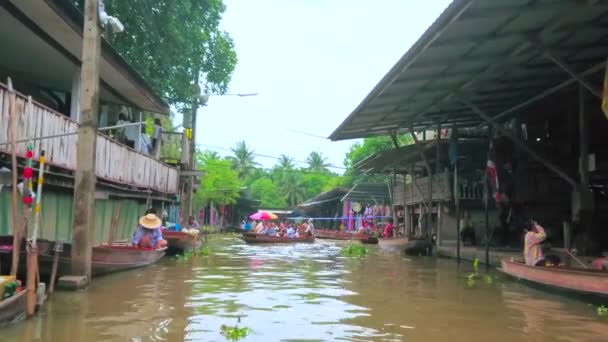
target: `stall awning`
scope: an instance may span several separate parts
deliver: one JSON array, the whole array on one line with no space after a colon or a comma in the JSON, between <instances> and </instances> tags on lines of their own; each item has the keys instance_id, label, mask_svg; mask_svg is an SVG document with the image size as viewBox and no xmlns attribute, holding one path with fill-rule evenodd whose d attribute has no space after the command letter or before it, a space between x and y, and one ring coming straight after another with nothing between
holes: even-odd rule
<instances>
[{"instance_id":1,"label":"stall awning","mask_svg":"<svg viewBox=\"0 0 608 342\"><path fill-rule=\"evenodd\" d=\"M368 204L386 204L390 203L390 192L388 183L359 183L352 187L346 195L342 197L341 201L347 201L358 202L363 205Z\"/></svg>"},{"instance_id":2,"label":"stall awning","mask_svg":"<svg viewBox=\"0 0 608 342\"><path fill-rule=\"evenodd\" d=\"M576 83L573 74L590 81L597 88L593 91L598 96L608 49L608 1L541 0L537 1L521 0L498 1L494 0L454 0L450 5L336 130L329 136L333 140L352 139L405 131L412 127L417 130L431 127L440 121L444 127L470 127L479 125L483 122L471 109L471 103L495 119L504 119L516 113L530 103L562 88Z\"/></svg>"},{"instance_id":3,"label":"stall awning","mask_svg":"<svg viewBox=\"0 0 608 342\"><path fill-rule=\"evenodd\" d=\"M326 203L334 201L338 201L342 199L342 198L350 189L342 187L337 187L322 193L314 197L299 205L298 204L298 208L308 208L320 205Z\"/></svg>"}]
</instances>

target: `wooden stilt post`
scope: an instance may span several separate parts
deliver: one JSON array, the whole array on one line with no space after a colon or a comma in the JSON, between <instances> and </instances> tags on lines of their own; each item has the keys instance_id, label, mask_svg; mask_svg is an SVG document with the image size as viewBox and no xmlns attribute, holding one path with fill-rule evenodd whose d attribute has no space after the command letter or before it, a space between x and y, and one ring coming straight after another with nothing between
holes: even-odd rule
<instances>
[{"instance_id":1,"label":"wooden stilt post","mask_svg":"<svg viewBox=\"0 0 608 342\"><path fill-rule=\"evenodd\" d=\"M10 270L12 276L16 276L18 271L21 242L21 235L18 211L18 191L17 187L18 183L18 173L16 149L17 131L17 123L16 96L12 86L12 82L10 78L8 78L9 103L8 110L10 120L11 144L12 183L12 211L11 209L12 217L13 245L11 271Z\"/></svg>"},{"instance_id":2,"label":"wooden stilt post","mask_svg":"<svg viewBox=\"0 0 608 342\"><path fill-rule=\"evenodd\" d=\"M441 157L440 153L441 149L441 123L442 122L438 121L437 126L436 138L435 173L435 177L439 176L441 172ZM438 196L437 206L437 210L435 227L436 239L437 239L436 243L438 244L440 225L440 205L439 198ZM438 189L441 191L442 189ZM431 195L432 197L432 192Z\"/></svg>"},{"instance_id":3,"label":"wooden stilt post","mask_svg":"<svg viewBox=\"0 0 608 342\"><path fill-rule=\"evenodd\" d=\"M489 260L489 246L490 240L489 242L490 236L489 221L490 187L488 176L484 176L484 194L485 192L484 201L485 226L485 255L486 265L490 265ZM488 151L487 155L486 160L489 160L490 155L490 148L492 141L492 126L488 126Z\"/></svg>"},{"instance_id":4,"label":"wooden stilt post","mask_svg":"<svg viewBox=\"0 0 608 342\"><path fill-rule=\"evenodd\" d=\"M85 0L85 15L83 41L81 82L80 91L80 119L78 131L77 156L77 166L75 178L73 228L71 256L72 262L72 274L83 277L88 285L90 281L92 248L91 239L91 231L94 227L95 221L95 189L96 177L95 173L96 161L97 126L99 85L100 33L98 22L98 0Z\"/></svg>"},{"instance_id":5,"label":"wooden stilt post","mask_svg":"<svg viewBox=\"0 0 608 342\"><path fill-rule=\"evenodd\" d=\"M456 213L456 233L457 237L456 241L457 241L456 247L457 255L457 261L460 262L460 247L461 243L460 228L460 196L458 180L458 157L454 164L454 181L453 179L454 187L454 197Z\"/></svg>"},{"instance_id":6,"label":"wooden stilt post","mask_svg":"<svg viewBox=\"0 0 608 342\"><path fill-rule=\"evenodd\" d=\"M427 207L425 224L423 228L427 236L427 242L432 245L431 223L432 215L432 205L433 201L432 196L432 190L433 176L432 171L427 161L425 156L423 147L421 147L417 150L419 150L420 157L425 166L427 172L428 184L428 200ZM418 144L418 140L415 131L411 126L410 131L415 143ZM423 139L427 138L426 137L426 131L423 131Z\"/></svg>"}]
</instances>

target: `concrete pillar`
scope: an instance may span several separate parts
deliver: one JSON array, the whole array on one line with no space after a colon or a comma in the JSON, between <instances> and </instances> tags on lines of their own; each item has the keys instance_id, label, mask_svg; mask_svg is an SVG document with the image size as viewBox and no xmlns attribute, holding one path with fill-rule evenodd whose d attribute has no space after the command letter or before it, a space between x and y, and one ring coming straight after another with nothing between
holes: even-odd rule
<instances>
[{"instance_id":1,"label":"concrete pillar","mask_svg":"<svg viewBox=\"0 0 608 342\"><path fill-rule=\"evenodd\" d=\"M94 228L95 222L95 189L96 177L95 173L96 161L96 153L97 123L99 88L100 28L98 24L98 0L85 0L84 38L83 38L81 87L80 100L80 122L78 130L77 161L74 190L73 230L71 256L73 274L85 278L84 283L90 282L92 249L91 232Z\"/></svg>"}]
</instances>

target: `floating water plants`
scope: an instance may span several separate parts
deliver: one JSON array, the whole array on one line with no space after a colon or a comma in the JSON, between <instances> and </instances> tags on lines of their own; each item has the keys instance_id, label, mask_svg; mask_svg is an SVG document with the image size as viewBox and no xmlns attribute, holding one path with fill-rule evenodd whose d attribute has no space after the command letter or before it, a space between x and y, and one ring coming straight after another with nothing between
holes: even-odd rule
<instances>
[{"instance_id":1,"label":"floating water plants","mask_svg":"<svg viewBox=\"0 0 608 342\"><path fill-rule=\"evenodd\" d=\"M246 337L250 331L250 329L246 327L230 326L222 325L221 328L221 332L226 338L227 339L231 341L236 341L238 340Z\"/></svg>"},{"instance_id":2,"label":"floating water plants","mask_svg":"<svg viewBox=\"0 0 608 342\"><path fill-rule=\"evenodd\" d=\"M367 248L361 245L357 244L349 244L349 245L341 249L340 254L344 256L357 257L362 257L366 255L367 253Z\"/></svg>"},{"instance_id":3,"label":"floating water plants","mask_svg":"<svg viewBox=\"0 0 608 342\"><path fill-rule=\"evenodd\" d=\"M603 305L597 308L597 314L600 316L608 316L608 307L607 307Z\"/></svg>"},{"instance_id":4,"label":"floating water plants","mask_svg":"<svg viewBox=\"0 0 608 342\"><path fill-rule=\"evenodd\" d=\"M185 252L181 255L177 256L178 261L180 261L184 262L189 260L193 257L200 256L206 256L210 254L210 249L206 246L204 246L199 249L195 251L189 251Z\"/></svg>"}]
</instances>

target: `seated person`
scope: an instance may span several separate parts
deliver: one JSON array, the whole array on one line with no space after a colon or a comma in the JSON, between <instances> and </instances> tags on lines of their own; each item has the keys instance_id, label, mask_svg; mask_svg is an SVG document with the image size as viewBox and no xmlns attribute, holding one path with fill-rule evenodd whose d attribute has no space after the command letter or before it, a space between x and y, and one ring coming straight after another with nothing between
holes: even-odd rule
<instances>
[{"instance_id":1,"label":"seated person","mask_svg":"<svg viewBox=\"0 0 608 342\"><path fill-rule=\"evenodd\" d=\"M266 229L265 234L269 236L276 236L277 234L277 229L275 224L273 223Z\"/></svg>"},{"instance_id":2,"label":"seated person","mask_svg":"<svg viewBox=\"0 0 608 342\"><path fill-rule=\"evenodd\" d=\"M542 247L541 243L546 239L546 234L543 227L536 222L531 220L527 220L524 224L524 229L526 233L524 240L524 258L527 265L532 266L536 266L544 263L544 259L543 254Z\"/></svg>"},{"instance_id":3,"label":"seated person","mask_svg":"<svg viewBox=\"0 0 608 342\"><path fill-rule=\"evenodd\" d=\"M188 229L199 229L200 225L199 224L194 218L193 216L189 216L187 221L184 225L183 228Z\"/></svg>"},{"instance_id":4,"label":"seated person","mask_svg":"<svg viewBox=\"0 0 608 342\"><path fill-rule=\"evenodd\" d=\"M286 234L288 238L295 238L296 236L296 232L292 225L290 224L289 224L286 230Z\"/></svg>"},{"instance_id":5,"label":"seated person","mask_svg":"<svg viewBox=\"0 0 608 342\"><path fill-rule=\"evenodd\" d=\"M157 249L166 247L167 243L162 237L161 224L160 218L153 214L147 214L139 219L139 224L137 227L131 242L135 246L142 248L152 248Z\"/></svg>"}]
</instances>

